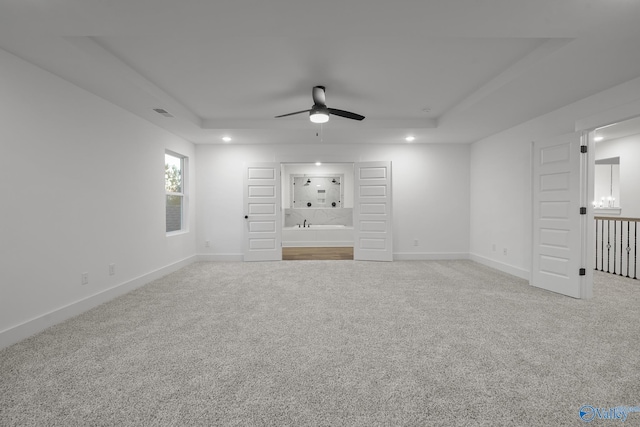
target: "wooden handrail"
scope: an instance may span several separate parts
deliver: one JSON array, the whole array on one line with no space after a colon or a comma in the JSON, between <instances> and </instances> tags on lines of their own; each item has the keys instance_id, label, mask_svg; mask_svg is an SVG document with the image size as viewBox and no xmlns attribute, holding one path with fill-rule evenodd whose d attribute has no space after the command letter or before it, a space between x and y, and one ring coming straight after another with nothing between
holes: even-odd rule
<instances>
[{"instance_id":1,"label":"wooden handrail","mask_svg":"<svg viewBox=\"0 0 640 427\"><path fill-rule=\"evenodd\" d=\"M640 222L640 218L634 218L616 217L615 217L594 216L595 221L596 220L612 220L621 221L636 222Z\"/></svg>"}]
</instances>

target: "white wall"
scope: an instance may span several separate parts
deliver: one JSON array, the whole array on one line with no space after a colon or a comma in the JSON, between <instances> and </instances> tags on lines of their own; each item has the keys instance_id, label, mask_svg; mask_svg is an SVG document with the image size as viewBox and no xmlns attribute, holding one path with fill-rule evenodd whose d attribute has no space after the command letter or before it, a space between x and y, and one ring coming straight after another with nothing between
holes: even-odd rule
<instances>
[{"instance_id":1,"label":"white wall","mask_svg":"<svg viewBox=\"0 0 640 427\"><path fill-rule=\"evenodd\" d=\"M636 218L640 218L640 135L633 135L627 137L596 143L596 159L602 159L614 157L620 157L619 175L620 173L619 195L616 204L620 206L621 210L620 215L623 217Z\"/></svg>"},{"instance_id":2,"label":"white wall","mask_svg":"<svg viewBox=\"0 0 640 427\"><path fill-rule=\"evenodd\" d=\"M0 134L2 161L0 180L3 195L0 240L0 347L7 345L143 282L193 256L195 252L195 205L191 199L190 232L166 238L164 206L164 152L166 148L189 156L192 176L195 171L194 146L55 76L0 50ZM81 286L81 272L89 272L89 285ZM107 266L116 263L116 275L109 276Z\"/></svg>"},{"instance_id":3,"label":"white wall","mask_svg":"<svg viewBox=\"0 0 640 427\"><path fill-rule=\"evenodd\" d=\"M483 262L485 259L493 261L490 265L523 278L529 267L531 222L530 193L530 145L525 141L518 143L510 143L498 140L487 140L482 143L473 144L471 151L471 176L470 251L477 261Z\"/></svg>"},{"instance_id":4,"label":"white wall","mask_svg":"<svg viewBox=\"0 0 640 427\"><path fill-rule=\"evenodd\" d=\"M531 216L530 145L532 141L573 132L578 121L640 100L640 77L628 82L599 93L472 144L470 156L471 189L470 216L470 250L472 259L524 278L528 278L531 264ZM630 117L617 117L618 121ZM507 255L503 254L503 248L507 248ZM497 248L493 252L494 242Z\"/></svg>"},{"instance_id":5,"label":"white wall","mask_svg":"<svg viewBox=\"0 0 640 427\"><path fill-rule=\"evenodd\" d=\"M301 144L297 145L198 145L195 152L198 160L197 179L197 226L198 232L197 251L207 259L242 260L242 243L244 226L243 199L243 164L250 162L316 162L331 163L388 160L392 161L392 170L394 254L395 259L463 258L468 256L469 216L469 145L364 145L360 144L320 145ZM203 245L206 240L211 242L209 249ZM418 239L419 246L414 246L414 239Z\"/></svg>"}]
</instances>

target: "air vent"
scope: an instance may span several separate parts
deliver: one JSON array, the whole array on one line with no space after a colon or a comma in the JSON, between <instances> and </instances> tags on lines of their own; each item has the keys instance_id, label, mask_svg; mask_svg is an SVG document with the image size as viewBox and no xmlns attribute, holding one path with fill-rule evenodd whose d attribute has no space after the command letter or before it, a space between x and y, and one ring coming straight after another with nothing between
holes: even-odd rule
<instances>
[{"instance_id":1,"label":"air vent","mask_svg":"<svg viewBox=\"0 0 640 427\"><path fill-rule=\"evenodd\" d=\"M161 108L156 108L152 110L166 117L175 117L167 111Z\"/></svg>"}]
</instances>

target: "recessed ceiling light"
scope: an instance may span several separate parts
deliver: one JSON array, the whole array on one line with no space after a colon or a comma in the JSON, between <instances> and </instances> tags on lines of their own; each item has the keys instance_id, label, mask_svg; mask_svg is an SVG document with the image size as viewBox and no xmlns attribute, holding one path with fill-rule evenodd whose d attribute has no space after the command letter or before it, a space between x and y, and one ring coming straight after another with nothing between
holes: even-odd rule
<instances>
[{"instance_id":1,"label":"recessed ceiling light","mask_svg":"<svg viewBox=\"0 0 640 427\"><path fill-rule=\"evenodd\" d=\"M595 142L599 142L603 140L605 138L602 136L596 136L594 139Z\"/></svg>"},{"instance_id":2,"label":"recessed ceiling light","mask_svg":"<svg viewBox=\"0 0 640 427\"><path fill-rule=\"evenodd\" d=\"M320 162L316 162L315 164L316 166L320 166L323 164Z\"/></svg>"},{"instance_id":3,"label":"recessed ceiling light","mask_svg":"<svg viewBox=\"0 0 640 427\"><path fill-rule=\"evenodd\" d=\"M411 142L415 140L415 137L413 136L408 136L404 139L408 142Z\"/></svg>"},{"instance_id":4,"label":"recessed ceiling light","mask_svg":"<svg viewBox=\"0 0 640 427\"><path fill-rule=\"evenodd\" d=\"M233 139L232 138L228 136L224 136L223 138L222 136L222 140L225 142L229 142Z\"/></svg>"}]
</instances>

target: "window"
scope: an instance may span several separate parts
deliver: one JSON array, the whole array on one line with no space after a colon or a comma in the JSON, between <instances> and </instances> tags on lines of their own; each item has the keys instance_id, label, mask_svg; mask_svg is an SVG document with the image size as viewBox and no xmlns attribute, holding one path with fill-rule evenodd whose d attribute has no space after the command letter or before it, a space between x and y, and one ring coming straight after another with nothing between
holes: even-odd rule
<instances>
[{"instance_id":1,"label":"window","mask_svg":"<svg viewBox=\"0 0 640 427\"><path fill-rule=\"evenodd\" d=\"M178 231L185 229L185 172L186 157L167 151L165 154L165 180L166 202L166 233Z\"/></svg>"}]
</instances>

